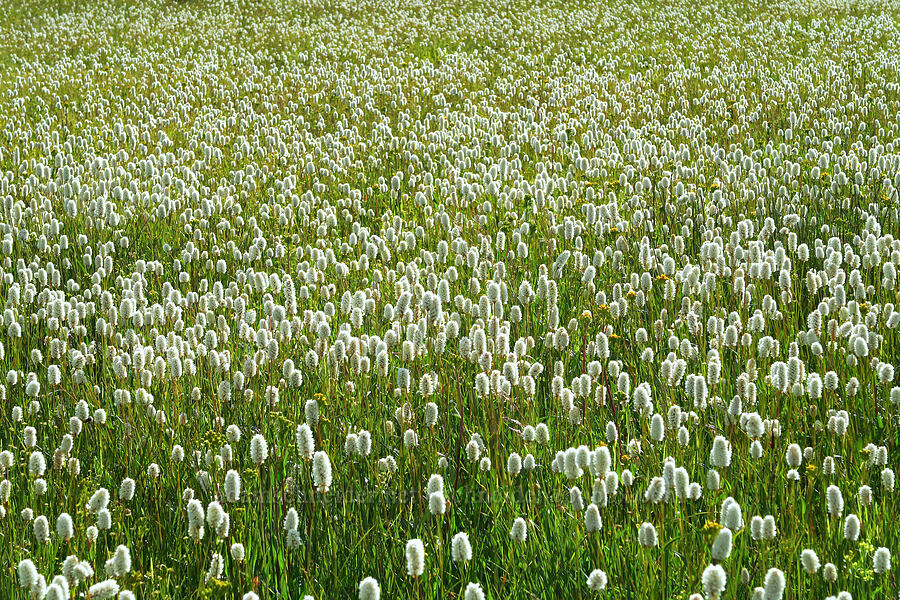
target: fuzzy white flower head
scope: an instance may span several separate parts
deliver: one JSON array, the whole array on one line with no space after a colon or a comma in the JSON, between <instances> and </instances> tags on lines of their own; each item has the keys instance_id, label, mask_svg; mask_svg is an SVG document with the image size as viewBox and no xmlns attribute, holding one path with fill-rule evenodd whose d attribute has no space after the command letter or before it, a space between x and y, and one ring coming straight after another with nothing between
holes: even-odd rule
<instances>
[{"instance_id":1,"label":"fuzzy white flower head","mask_svg":"<svg viewBox=\"0 0 900 600\"><path fill-rule=\"evenodd\" d=\"M447 502L442 491L438 490L429 495L429 510L433 516L439 516L445 514L447 506Z\"/></svg>"},{"instance_id":2,"label":"fuzzy white flower head","mask_svg":"<svg viewBox=\"0 0 900 600\"><path fill-rule=\"evenodd\" d=\"M859 489L857 494L859 501L862 506L868 507L872 505L873 499L873 495L871 487L867 485L862 485Z\"/></svg>"},{"instance_id":3,"label":"fuzzy white flower head","mask_svg":"<svg viewBox=\"0 0 900 600\"><path fill-rule=\"evenodd\" d=\"M766 574L764 584L765 594L764 596L765 600L781 600L786 585L784 573L780 570L776 568L770 568Z\"/></svg>"},{"instance_id":4,"label":"fuzzy white flower head","mask_svg":"<svg viewBox=\"0 0 900 600\"><path fill-rule=\"evenodd\" d=\"M296 428L295 440L298 452L301 458L305 460L311 460L315 451L315 442L312 431L308 423L302 423Z\"/></svg>"},{"instance_id":5,"label":"fuzzy white flower head","mask_svg":"<svg viewBox=\"0 0 900 600\"><path fill-rule=\"evenodd\" d=\"M86 506L89 513L93 514L97 514L100 510L104 509L108 506L110 497L109 492L106 488L100 488L91 496Z\"/></svg>"},{"instance_id":6,"label":"fuzzy white flower head","mask_svg":"<svg viewBox=\"0 0 900 600\"><path fill-rule=\"evenodd\" d=\"M38 477L42 477L44 475L46 468L46 460L42 452L38 451L33 451L29 457L28 466L28 470L30 475Z\"/></svg>"},{"instance_id":7,"label":"fuzzy white flower head","mask_svg":"<svg viewBox=\"0 0 900 600\"><path fill-rule=\"evenodd\" d=\"M233 543L230 548L230 554L232 559L239 563L243 561L245 557L245 549L242 543Z\"/></svg>"},{"instance_id":8,"label":"fuzzy white flower head","mask_svg":"<svg viewBox=\"0 0 900 600\"><path fill-rule=\"evenodd\" d=\"M472 548L468 534L464 532L459 532L452 538L451 547L451 555L454 562L467 562L471 560L473 555Z\"/></svg>"},{"instance_id":9,"label":"fuzzy white flower head","mask_svg":"<svg viewBox=\"0 0 900 600\"><path fill-rule=\"evenodd\" d=\"M124 478L120 484L119 493L119 500L126 502L131 501L134 495L135 489L135 481L130 478Z\"/></svg>"},{"instance_id":10,"label":"fuzzy white flower head","mask_svg":"<svg viewBox=\"0 0 900 600\"><path fill-rule=\"evenodd\" d=\"M894 491L895 481L895 475L894 471L890 468L884 468L881 473L881 477L882 487L886 493L891 493Z\"/></svg>"},{"instance_id":11,"label":"fuzzy white flower head","mask_svg":"<svg viewBox=\"0 0 900 600\"><path fill-rule=\"evenodd\" d=\"M599 512L599 508L596 504L592 503L586 509L584 518L585 530L589 533L599 531L602 526L602 520Z\"/></svg>"},{"instance_id":12,"label":"fuzzy white flower head","mask_svg":"<svg viewBox=\"0 0 900 600\"><path fill-rule=\"evenodd\" d=\"M218 528L224 518L224 511L220 503L214 500L209 503L206 509L206 521L210 528L214 530Z\"/></svg>"},{"instance_id":13,"label":"fuzzy white flower head","mask_svg":"<svg viewBox=\"0 0 900 600\"><path fill-rule=\"evenodd\" d=\"M34 427L29 426L24 429L23 436L25 446L29 448L36 446L37 442L37 433Z\"/></svg>"},{"instance_id":14,"label":"fuzzy white flower head","mask_svg":"<svg viewBox=\"0 0 900 600\"><path fill-rule=\"evenodd\" d=\"M735 531L741 529L744 525L741 507L732 497L729 497L723 502L720 514L720 522L723 526Z\"/></svg>"},{"instance_id":15,"label":"fuzzy white flower head","mask_svg":"<svg viewBox=\"0 0 900 600\"><path fill-rule=\"evenodd\" d=\"M521 457L518 453L514 452L509 455L507 463L507 471L510 475L515 476L521 472L522 468L522 461Z\"/></svg>"},{"instance_id":16,"label":"fuzzy white flower head","mask_svg":"<svg viewBox=\"0 0 900 600\"><path fill-rule=\"evenodd\" d=\"M251 461L257 466L262 465L268 457L268 451L269 453L268 445L262 434L255 434L251 440L250 451Z\"/></svg>"},{"instance_id":17,"label":"fuzzy white flower head","mask_svg":"<svg viewBox=\"0 0 900 600\"><path fill-rule=\"evenodd\" d=\"M239 473L234 470L229 470L226 474L224 484L224 495L226 502L234 503L239 501L241 492L241 479Z\"/></svg>"},{"instance_id":18,"label":"fuzzy white flower head","mask_svg":"<svg viewBox=\"0 0 900 600\"><path fill-rule=\"evenodd\" d=\"M535 428L535 440L538 444L543 445L548 444L550 436L549 430L546 424L540 422Z\"/></svg>"},{"instance_id":19,"label":"fuzzy white flower head","mask_svg":"<svg viewBox=\"0 0 900 600\"><path fill-rule=\"evenodd\" d=\"M123 545L118 545L113 558L113 569L115 577L121 577L130 572L132 564L130 552L128 548Z\"/></svg>"},{"instance_id":20,"label":"fuzzy white flower head","mask_svg":"<svg viewBox=\"0 0 900 600\"><path fill-rule=\"evenodd\" d=\"M404 433L403 441L405 448L413 448L417 446L419 442L418 437L414 429L407 429Z\"/></svg>"},{"instance_id":21,"label":"fuzzy white flower head","mask_svg":"<svg viewBox=\"0 0 900 600\"><path fill-rule=\"evenodd\" d=\"M101 600L105 600L113 598L118 594L120 589L118 583L113 579L107 579L91 586L88 591L88 596L93 599Z\"/></svg>"},{"instance_id":22,"label":"fuzzy white flower head","mask_svg":"<svg viewBox=\"0 0 900 600\"><path fill-rule=\"evenodd\" d=\"M732 541L733 535L731 529L724 527L719 530L716 538L713 543L712 547L711 554L713 560L719 562L723 561L730 556L732 549Z\"/></svg>"},{"instance_id":23,"label":"fuzzy white flower head","mask_svg":"<svg viewBox=\"0 0 900 600\"><path fill-rule=\"evenodd\" d=\"M767 515L762 519L761 535L761 539L768 541L774 540L778 533L774 517L773 515Z\"/></svg>"},{"instance_id":24,"label":"fuzzy white flower head","mask_svg":"<svg viewBox=\"0 0 900 600\"><path fill-rule=\"evenodd\" d=\"M590 590L595 591L600 591L606 588L608 581L606 573L599 569L594 569L589 575L587 579L587 585Z\"/></svg>"},{"instance_id":25,"label":"fuzzy white flower head","mask_svg":"<svg viewBox=\"0 0 900 600\"><path fill-rule=\"evenodd\" d=\"M510 533L511 539L518 542L525 542L527 538L527 523L523 518L519 517L514 520Z\"/></svg>"},{"instance_id":26,"label":"fuzzy white flower head","mask_svg":"<svg viewBox=\"0 0 900 600\"><path fill-rule=\"evenodd\" d=\"M726 586L727 582L727 576L723 568L719 565L709 565L704 570L702 576L702 583L705 596L709 600L716 600L720 597Z\"/></svg>"},{"instance_id":27,"label":"fuzzy white flower head","mask_svg":"<svg viewBox=\"0 0 900 600\"><path fill-rule=\"evenodd\" d=\"M721 436L717 436L714 440L710 453L709 461L712 466L718 468L728 467L731 463L732 454L731 445L725 437Z\"/></svg>"},{"instance_id":28,"label":"fuzzy white flower head","mask_svg":"<svg viewBox=\"0 0 900 600\"><path fill-rule=\"evenodd\" d=\"M527 472L533 471L536 467L535 457L531 454L527 454L524 458L522 468Z\"/></svg>"},{"instance_id":29,"label":"fuzzy white flower head","mask_svg":"<svg viewBox=\"0 0 900 600\"><path fill-rule=\"evenodd\" d=\"M480 454L480 448L476 440L470 440L467 444L465 449L466 453L466 458L471 462L475 462L479 460Z\"/></svg>"},{"instance_id":30,"label":"fuzzy white flower head","mask_svg":"<svg viewBox=\"0 0 900 600\"><path fill-rule=\"evenodd\" d=\"M112 517L111 512L105 508L100 510L97 514L97 519L96 523L98 528L101 530L107 530L111 529L112 525Z\"/></svg>"},{"instance_id":31,"label":"fuzzy white flower head","mask_svg":"<svg viewBox=\"0 0 900 600\"><path fill-rule=\"evenodd\" d=\"M357 439L357 452L361 457L365 457L370 454L372 441L370 432L366 430L358 432Z\"/></svg>"},{"instance_id":32,"label":"fuzzy white flower head","mask_svg":"<svg viewBox=\"0 0 900 600\"><path fill-rule=\"evenodd\" d=\"M826 491L827 511L833 517L840 517L844 507L844 502L842 494L839 488L835 485L829 485Z\"/></svg>"},{"instance_id":33,"label":"fuzzy white flower head","mask_svg":"<svg viewBox=\"0 0 900 600\"><path fill-rule=\"evenodd\" d=\"M321 493L327 493L332 483L332 469L330 460L328 454L323 451L317 451L314 455L312 469L313 481L317 490Z\"/></svg>"},{"instance_id":34,"label":"fuzzy white flower head","mask_svg":"<svg viewBox=\"0 0 900 600\"><path fill-rule=\"evenodd\" d=\"M425 423L426 427L431 428L436 424L438 416L438 408L437 404L433 402L426 403L425 414Z\"/></svg>"},{"instance_id":35,"label":"fuzzy white flower head","mask_svg":"<svg viewBox=\"0 0 900 600\"><path fill-rule=\"evenodd\" d=\"M20 587L29 589L34 585L38 578L38 572L33 562L29 559L24 559L18 563L17 569L19 585Z\"/></svg>"},{"instance_id":36,"label":"fuzzy white flower head","mask_svg":"<svg viewBox=\"0 0 900 600\"><path fill-rule=\"evenodd\" d=\"M33 530L36 541L40 544L48 543L50 539L50 528L47 516L41 515L36 517L33 523Z\"/></svg>"},{"instance_id":37,"label":"fuzzy white flower head","mask_svg":"<svg viewBox=\"0 0 900 600\"><path fill-rule=\"evenodd\" d=\"M371 577L367 577L359 583L358 590L358 596L359 600L380 600L381 590L377 580Z\"/></svg>"},{"instance_id":38,"label":"fuzzy white flower head","mask_svg":"<svg viewBox=\"0 0 900 600\"><path fill-rule=\"evenodd\" d=\"M806 549L801 552L801 565L806 572L810 574L815 574L818 570L820 566L820 561L814 550Z\"/></svg>"},{"instance_id":39,"label":"fuzzy white flower head","mask_svg":"<svg viewBox=\"0 0 900 600\"><path fill-rule=\"evenodd\" d=\"M475 583L469 583L466 587L463 600L485 600L485 594L482 588L479 584Z\"/></svg>"},{"instance_id":40,"label":"fuzzy white flower head","mask_svg":"<svg viewBox=\"0 0 900 600\"><path fill-rule=\"evenodd\" d=\"M62 513L57 517L56 527L57 535L64 540L68 540L72 538L74 534L73 522L71 516L67 513Z\"/></svg>"},{"instance_id":41,"label":"fuzzy white flower head","mask_svg":"<svg viewBox=\"0 0 900 600\"><path fill-rule=\"evenodd\" d=\"M412 577L416 577L420 576L424 573L425 559L424 543L419 539L412 539L407 542L405 552L407 567L407 574Z\"/></svg>"},{"instance_id":42,"label":"fuzzy white flower head","mask_svg":"<svg viewBox=\"0 0 900 600\"><path fill-rule=\"evenodd\" d=\"M638 532L638 541L640 545L646 548L652 548L658 546L658 539L656 530L653 524L648 522L645 522L640 525Z\"/></svg>"},{"instance_id":43,"label":"fuzzy white flower head","mask_svg":"<svg viewBox=\"0 0 900 600\"><path fill-rule=\"evenodd\" d=\"M855 541L858 539L860 532L860 520L855 514L851 514L846 517L844 524L844 538L850 541Z\"/></svg>"},{"instance_id":44,"label":"fuzzy white flower head","mask_svg":"<svg viewBox=\"0 0 900 600\"><path fill-rule=\"evenodd\" d=\"M891 554L888 548L884 547L879 547L875 552L873 556L873 569L876 574L887 574L891 569Z\"/></svg>"}]
</instances>

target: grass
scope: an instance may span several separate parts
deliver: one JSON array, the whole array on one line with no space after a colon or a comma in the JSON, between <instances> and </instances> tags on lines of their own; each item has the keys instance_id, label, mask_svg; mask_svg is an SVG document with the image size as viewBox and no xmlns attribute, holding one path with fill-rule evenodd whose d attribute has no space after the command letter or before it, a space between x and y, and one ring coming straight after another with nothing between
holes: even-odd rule
<instances>
[{"instance_id":1,"label":"grass","mask_svg":"<svg viewBox=\"0 0 900 600\"><path fill-rule=\"evenodd\" d=\"M736 498L745 517L774 515L779 534L773 542L753 540L748 527L735 531L724 598L749 598L773 566L785 572L787 599L832 596L845 589L858 599L897 595L895 575L873 573L875 548L898 549L897 496L882 485L882 467L897 468L898 412L870 359L894 362L899 335L884 316L898 291L882 283L882 263L896 260L895 241L887 239L870 265L864 234L897 235L897 163L896 13L892 3L736 3L436 2L104 2L9 2L0 13L0 108L1 233L12 242L0 257L4 347L0 370L21 372L0 403L0 448L14 455L0 532L0 598L27 598L13 571L26 558L50 581L70 554L91 563L97 576L71 590L75 598L106 577L103 565L121 543L130 549L134 569L117 581L143 598L234 598L254 590L261 598L355 597L360 579L375 576L385 597L456 598L474 581L492 598L686 598L702 589L725 498ZM550 469L558 450L608 444L620 479L627 468L635 476L601 507L603 529L590 535L569 496L576 484L590 503L592 475L572 481ZM352 361L329 361L343 322L342 295L360 290L375 304L350 330L350 337L395 335L386 375ZM190 487L204 506L221 495L226 470L242 476L242 499L229 505L230 535L189 538L184 490ZM721 376L705 407L659 372L672 336L691 345L686 373L708 375L708 351L721 355ZM520 371L539 363L533 393L516 384L508 394L478 394L476 375L505 368L495 325L507 322L509 346L525 341ZM609 371L614 360L635 386L647 381L656 413L683 407L690 441L682 445L671 427L660 442ZM183 340L197 370L145 380L133 363L116 375L115 364L139 346L162 356L160 339ZM772 363L788 360L792 341L807 373L837 372L841 386L816 397L779 392L767 379ZM309 464L298 455L294 434L309 399L319 402L316 447L329 453L335 478L328 495L316 494ZM441 279L449 280L442 320L430 324L413 360L403 358L402 341L428 312L416 296L409 314L384 317L405 290L434 290ZM742 375L756 383L756 398L744 397L742 410L780 421L781 436L763 436L763 458L751 459L749 438L727 409ZM647 503L643 493L670 456L704 487L700 500ZM289 303L284 287L253 282L256 272L291 277L299 292L297 322L290 337L276 334L270 306ZM77 477L52 464L80 400L109 417L84 423L66 457L81 461ZM459 338L437 342L453 314L463 337L485 329L494 354L488 370L461 354ZM20 514L26 507L54 522L65 511L75 521L75 538L41 544ZM552 378L560 370L566 390L594 359L603 363L590 394L573 398L582 420L574 425ZM750 276L749 249L754 241L773 263L780 248L791 261L789 285ZM90 543L85 503L100 486L110 489L113 527ZM839 484L847 507L863 521L859 542L843 539L843 519L827 515L825 489ZM854 365L849 338L831 335L830 320L866 325L879 341ZM520 302L520 283L537 288L563 250L573 255L555 281L559 297ZM734 454L717 490L707 488L710 448L717 435L728 438ZM835 299L838 271L848 281L855 269L864 287L858 316ZM808 547L839 570L834 583L801 571L799 556ZM404 548L412 537L425 541L427 569L421 578L407 577ZM442 473L449 509L432 517L424 491L431 473ZM730 346L707 326L710 316L739 324L751 343ZM251 358L259 369L228 402L217 391ZM502 282L502 317L476 314L489 284ZM473 539L473 561L453 563L448 540L462 530ZM368 457L346 455L345 435L363 429L373 433ZM46 494L38 495L27 463L35 450L47 457ZM832 304L819 332L820 354L802 340L822 302ZM291 506L299 511L301 548L289 549L282 523ZM791 483L784 453L791 442L812 450ZM465 448L474 433L483 436L490 469L467 460ZM505 469L509 453L532 454L538 468L513 476ZM229 464L215 464L231 424L243 432ZM50 290L79 311L79 325L60 323ZM257 432L267 439L271 456L257 469L248 445ZM526 443L521 428L541 422L551 429L549 444ZM121 300L134 295L151 324L123 318ZM317 342L313 316L331 303L330 336ZM687 266L715 276L704 290L683 285ZM299 389L282 382L282 363L289 357L303 373ZM660 545L641 548L636 530L645 521L655 525ZM24 382L32 371L40 382L39 411L31 412ZM219 364L196 345L209 329L217 331ZM829 410L851 415L846 436L828 431ZM610 575L607 590L593 593L584 582L598 567ZM841 243L842 265L815 251L834 236ZM495 196L484 190L485 174L508 163ZM256 343L259 328L279 338L275 359ZM758 341L768 334L782 345L779 356L759 356ZM118 501L118 485L127 476L138 482L134 500ZM888 447L887 465L870 465L868 443ZM434 372L440 383L431 397L417 391L421 376ZM530 521L526 543L509 539L517 516ZM607 255L590 285L582 280L596 250ZM817 177L809 150L829 153L830 165ZM733 291L738 268L753 286L746 300ZM426 428L423 407L432 400L440 407L437 424ZM594 354L600 331L609 333L610 359ZM206 578L215 552L225 557L222 577ZM397 367L410 369L412 390L397 390ZM832 281L813 292L806 287L808 270ZM63 166L77 177L82 192L64 190ZM528 247L528 257L509 256L516 233ZM724 264L705 259L710 243L718 240ZM810 247L806 262L790 244L789 233ZM402 442L405 429L415 428L420 445L408 449ZM568 347L547 343L560 327L567 328ZM753 222L754 233L731 240L742 221ZM42 284L40 270L60 272L59 284ZM698 302L700 329L692 331L687 313ZM280 387L277 406L263 401L268 386ZM856 492L871 485L874 502L864 507ZM36 447L25 447L24 427L37 429ZM762 331L748 329L755 311L765 313ZM247 548L243 562L230 557L232 542ZM63 371L60 386L48 381L51 363ZM395 412L406 403L415 419L402 423ZM479 252L473 269L459 240ZM578 235L565 236L565 220L578 220ZM187 452L183 463L170 458L175 443ZM152 393L152 409L139 402L138 389ZM314 369L303 361L310 349L321 355ZM397 472L386 472L378 459L394 458ZM663 257L673 258L677 271L663 274ZM618 440L606 439L607 422L617 424ZM650 288L629 284L647 271ZM823 473L826 456L838 465L834 474ZM553 180L542 203L535 190ZM602 215L588 224L587 203ZM72 350L91 357L82 368ZM634 189L645 176L653 190ZM644 238L652 260L641 261ZM838 186L838 168L851 180ZM132 403L116 404L123 389Z\"/></svg>"}]
</instances>

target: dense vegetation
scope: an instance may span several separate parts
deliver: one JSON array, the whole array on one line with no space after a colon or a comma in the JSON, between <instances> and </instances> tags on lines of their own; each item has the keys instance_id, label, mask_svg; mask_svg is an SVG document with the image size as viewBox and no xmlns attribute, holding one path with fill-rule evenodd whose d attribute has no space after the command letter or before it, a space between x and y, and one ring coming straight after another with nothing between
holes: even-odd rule
<instances>
[{"instance_id":1,"label":"dense vegetation","mask_svg":"<svg viewBox=\"0 0 900 600\"><path fill-rule=\"evenodd\" d=\"M876 599L899 594L890 556L900 544L895 486L900 398L893 367L900 351L898 298L900 151L900 6L889 1L587 2L334 0L136 1L4 1L0 15L0 313L0 598L351 598L429 598Z\"/></svg>"}]
</instances>

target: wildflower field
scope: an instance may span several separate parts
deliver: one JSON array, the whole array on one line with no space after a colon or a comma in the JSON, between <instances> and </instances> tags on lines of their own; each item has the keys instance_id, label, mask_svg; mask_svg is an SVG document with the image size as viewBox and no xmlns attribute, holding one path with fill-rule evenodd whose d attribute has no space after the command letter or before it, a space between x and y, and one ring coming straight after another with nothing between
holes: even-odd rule
<instances>
[{"instance_id":1,"label":"wildflower field","mask_svg":"<svg viewBox=\"0 0 900 600\"><path fill-rule=\"evenodd\" d=\"M900 550L896 470L900 453L900 287L900 5L894 0L603 0L1 0L0 22L0 598L38 600L387 599L882 600L900 595L892 554Z\"/></svg>"}]
</instances>

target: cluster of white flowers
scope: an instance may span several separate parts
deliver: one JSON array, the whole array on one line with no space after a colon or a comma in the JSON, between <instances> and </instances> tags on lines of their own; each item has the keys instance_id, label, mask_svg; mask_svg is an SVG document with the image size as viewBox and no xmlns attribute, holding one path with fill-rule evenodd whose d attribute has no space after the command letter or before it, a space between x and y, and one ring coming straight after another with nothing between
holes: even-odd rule
<instances>
[{"instance_id":1,"label":"cluster of white flowers","mask_svg":"<svg viewBox=\"0 0 900 600\"><path fill-rule=\"evenodd\" d=\"M665 597L672 585L641 567L678 559L678 596L780 598L821 591L835 595L897 593L891 568L900 392L893 363L900 349L900 116L897 0L787 0L762 8L705 0L701 3L447 2L364 0L224 0L216 9L152 0L139 7L74 0L72 10L10 9L0 20L0 262L0 537L8 540L17 580L0 583L0 597L129 599L158 582L131 571L176 563L173 585L247 585L262 572L364 600L412 595L450 569L464 599L590 591L633 595L637 573L647 594ZM590 550L577 578L553 569L577 553L572 540ZM253 599L281 582L228 592ZM322 562L352 551L359 557L327 568Z\"/></svg>"},{"instance_id":2,"label":"cluster of white flowers","mask_svg":"<svg viewBox=\"0 0 900 600\"><path fill-rule=\"evenodd\" d=\"M74 555L70 555L62 562L62 574L54 576L48 586L45 576L39 573L32 559L23 559L17 564L18 587L26 591L32 599L65 600L70 598L70 591L75 589L94 578L94 570L89 562L81 561ZM134 600L135 596L132 592L120 586L120 580L127 577L132 569L132 561L130 552L127 546L119 545L111 558L106 561L105 568L108 579L92 584L85 590L88 597L102 599Z\"/></svg>"}]
</instances>

